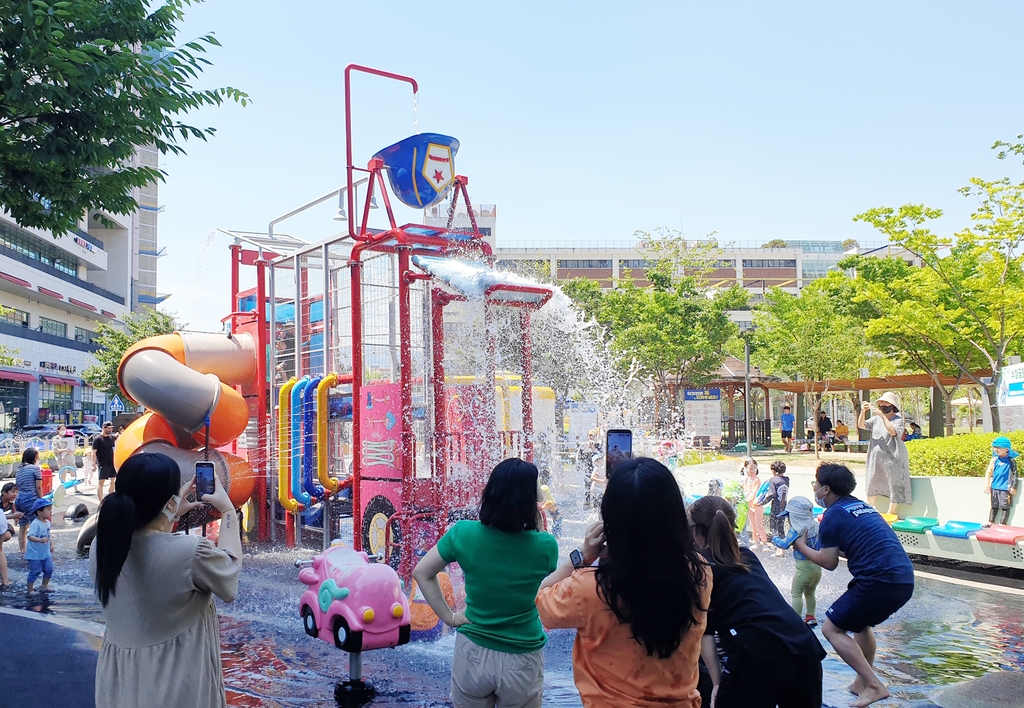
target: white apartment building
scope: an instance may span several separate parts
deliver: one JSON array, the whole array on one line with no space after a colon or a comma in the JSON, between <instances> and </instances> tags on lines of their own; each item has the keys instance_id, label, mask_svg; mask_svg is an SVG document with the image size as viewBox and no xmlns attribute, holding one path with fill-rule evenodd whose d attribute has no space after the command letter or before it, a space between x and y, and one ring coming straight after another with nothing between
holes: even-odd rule
<instances>
[{"instance_id":1,"label":"white apartment building","mask_svg":"<svg viewBox=\"0 0 1024 708\"><path fill-rule=\"evenodd\" d=\"M141 208L129 216L90 212L72 233L56 238L49 232L21 227L5 212L0 209L0 302L7 312L0 316L0 343L17 352L15 365L0 366L0 432L39 422L88 422L109 419L106 396L83 382L82 371L94 361L91 354L99 348L94 342L98 324L117 322L127 313L166 299L156 292L157 230L157 186L153 185L134 194ZM140 151L136 159L155 165L156 151Z\"/></svg>"}]
</instances>

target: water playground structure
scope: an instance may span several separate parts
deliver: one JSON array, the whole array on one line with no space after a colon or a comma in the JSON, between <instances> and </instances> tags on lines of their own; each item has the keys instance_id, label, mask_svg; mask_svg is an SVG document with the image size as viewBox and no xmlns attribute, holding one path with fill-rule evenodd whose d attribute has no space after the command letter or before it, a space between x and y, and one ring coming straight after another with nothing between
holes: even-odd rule
<instances>
[{"instance_id":1,"label":"water playground structure","mask_svg":"<svg viewBox=\"0 0 1024 708\"><path fill-rule=\"evenodd\" d=\"M145 339L126 351L117 374L122 390L148 411L125 430L115 446L115 466L138 452L163 452L178 462L187 480L199 459L211 458L233 502L244 511L244 527L261 541L322 550L298 575L308 589L299 606L306 631L353 654L436 634L442 623L412 588L411 573L416 562L456 520L475 516L480 493L494 464L511 455L533 460L545 436L555 434L554 392L533 382L531 315L552 298L552 288L494 268L491 250L478 226L467 190L468 179L454 171L459 141L437 133L416 134L375 153L363 169L352 164L350 73L361 72L418 85L410 78L354 65L345 68L348 232L312 245L273 237L239 236L231 246L231 313L224 318L228 335L177 333ZM447 227L397 223L391 199L420 210L450 198ZM377 199L383 203L389 228L369 228L367 214ZM333 544L346 517L352 518L353 548ZM470 215L470 229L452 227L459 198ZM255 267L256 287L242 291L239 286L242 267ZM360 223L356 222L355 186L366 184ZM80 549L92 541L95 516L79 536ZM361 664L352 658L351 679L360 680ZM445 591L454 601L451 579L443 579ZM386 641L373 639L387 624Z\"/></svg>"}]
</instances>

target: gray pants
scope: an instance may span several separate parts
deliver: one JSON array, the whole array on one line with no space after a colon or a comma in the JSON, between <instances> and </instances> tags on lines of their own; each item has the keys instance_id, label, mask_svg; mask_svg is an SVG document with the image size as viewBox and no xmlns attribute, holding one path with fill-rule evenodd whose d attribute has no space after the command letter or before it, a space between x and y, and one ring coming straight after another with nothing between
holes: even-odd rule
<instances>
[{"instance_id":1,"label":"gray pants","mask_svg":"<svg viewBox=\"0 0 1024 708\"><path fill-rule=\"evenodd\" d=\"M460 633L457 637L453 660L451 682L451 698L455 708L541 708L543 683L543 649L519 655L489 649L479 646Z\"/></svg>"}]
</instances>

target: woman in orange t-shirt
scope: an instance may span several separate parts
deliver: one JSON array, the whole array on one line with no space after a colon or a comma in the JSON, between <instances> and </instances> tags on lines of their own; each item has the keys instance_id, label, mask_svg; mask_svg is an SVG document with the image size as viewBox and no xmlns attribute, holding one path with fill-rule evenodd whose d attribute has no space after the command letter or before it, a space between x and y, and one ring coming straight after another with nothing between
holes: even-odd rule
<instances>
[{"instance_id":1,"label":"woman in orange t-shirt","mask_svg":"<svg viewBox=\"0 0 1024 708\"><path fill-rule=\"evenodd\" d=\"M578 629L573 651L574 680L586 707L649 707L671 705L692 708L700 708L698 661L713 581L707 565L694 547L678 485L668 469L655 460L642 458L622 464L611 476L601 506L603 521L589 527L581 551L575 553L542 583L536 602L544 627Z\"/></svg>"}]
</instances>

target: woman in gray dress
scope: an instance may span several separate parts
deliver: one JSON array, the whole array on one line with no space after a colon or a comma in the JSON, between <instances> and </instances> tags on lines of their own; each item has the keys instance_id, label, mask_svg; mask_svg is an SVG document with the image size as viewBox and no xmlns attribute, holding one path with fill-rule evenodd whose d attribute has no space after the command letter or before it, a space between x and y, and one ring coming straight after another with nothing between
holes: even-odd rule
<instances>
[{"instance_id":1,"label":"woman in gray dress","mask_svg":"<svg viewBox=\"0 0 1024 708\"><path fill-rule=\"evenodd\" d=\"M227 706L221 664L218 620L213 595L231 603L237 594L241 554L239 520L228 495L215 474L215 492L202 498L222 513L217 547L202 537L169 533L179 515L202 504L183 500L193 487L193 479L182 485L179 466L166 455L145 452L128 458L118 472L113 493L106 496L101 504L90 568L107 627L96 670L95 701L97 708L121 708L152 705L221 708Z\"/></svg>"},{"instance_id":2,"label":"woman in gray dress","mask_svg":"<svg viewBox=\"0 0 1024 708\"><path fill-rule=\"evenodd\" d=\"M912 503L912 496L908 454L902 435L905 426L901 415L899 398L893 392L886 392L873 405L865 400L858 421L858 427L871 433L868 449L866 465L868 502L873 505L879 495L889 498L888 514L896 514L897 505L908 505ZM867 413L873 409L874 415L866 420Z\"/></svg>"}]
</instances>

